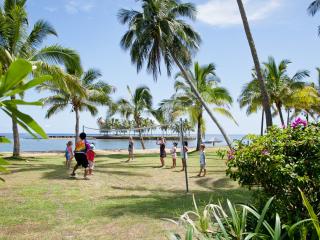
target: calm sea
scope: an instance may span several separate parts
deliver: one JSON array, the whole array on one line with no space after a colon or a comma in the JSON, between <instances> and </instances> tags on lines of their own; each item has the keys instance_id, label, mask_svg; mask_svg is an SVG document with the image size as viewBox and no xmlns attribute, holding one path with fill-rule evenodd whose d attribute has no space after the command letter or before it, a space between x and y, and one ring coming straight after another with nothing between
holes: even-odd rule
<instances>
[{"instance_id":1,"label":"calm sea","mask_svg":"<svg viewBox=\"0 0 320 240\"><path fill-rule=\"evenodd\" d=\"M21 150L25 152L32 151L38 152L57 151L65 151L66 142L70 139L35 139L31 138L28 134L21 134ZM128 145L128 140L91 140L90 138L89 142L95 143L96 149L101 150L112 150L127 149ZM222 136L218 134L209 134L206 136L206 140L211 140L213 139L222 141L220 143L216 143L215 146L226 146L226 142L224 141ZM8 152L12 151L12 144L0 144L0 152ZM151 141L145 140L145 144L146 148L151 149L158 148L155 141ZM231 140L241 139L245 135L229 135ZM141 144L137 139L135 142L135 149L141 149ZM191 141L188 141L190 147L194 147L196 145L196 141L195 140ZM12 140L12 134L1 134L0 132L0 136L5 136ZM71 135L73 134L47 134L51 136ZM171 148L173 142L167 141L167 147ZM207 145L210 146L210 144Z\"/></svg>"}]
</instances>

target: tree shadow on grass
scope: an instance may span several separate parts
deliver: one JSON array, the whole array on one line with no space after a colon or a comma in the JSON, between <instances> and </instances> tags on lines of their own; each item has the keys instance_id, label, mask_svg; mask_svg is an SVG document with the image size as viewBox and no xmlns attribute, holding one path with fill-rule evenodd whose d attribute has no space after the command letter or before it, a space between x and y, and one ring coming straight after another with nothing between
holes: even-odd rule
<instances>
[{"instance_id":1,"label":"tree shadow on grass","mask_svg":"<svg viewBox=\"0 0 320 240\"><path fill-rule=\"evenodd\" d=\"M235 188L235 185L230 178L226 177L222 177L224 178L215 179L209 178L202 178L196 181L196 185L197 184L200 186L210 190L222 189L226 189Z\"/></svg>"},{"instance_id":2,"label":"tree shadow on grass","mask_svg":"<svg viewBox=\"0 0 320 240\"><path fill-rule=\"evenodd\" d=\"M96 209L96 214L102 216L117 217L135 215L145 216L157 219L164 218L171 218L178 217L186 211L194 209L192 198L192 194L187 194L182 191L173 191L168 194L154 194L145 196L133 195L113 197L106 197L105 204L103 204ZM206 192L202 191L194 192L195 197L200 207L202 207L209 203L218 203L219 200L225 203L226 198L236 203L250 203L251 195L248 190L242 189L233 189L231 190L216 190L213 192Z\"/></svg>"}]
</instances>

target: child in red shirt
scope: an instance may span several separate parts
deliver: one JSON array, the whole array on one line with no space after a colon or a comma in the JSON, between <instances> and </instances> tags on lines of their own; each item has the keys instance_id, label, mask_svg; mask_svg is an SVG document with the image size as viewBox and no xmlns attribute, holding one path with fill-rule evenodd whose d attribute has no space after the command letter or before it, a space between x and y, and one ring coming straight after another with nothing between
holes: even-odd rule
<instances>
[{"instance_id":1,"label":"child in red shirt","mask_svg":"<svg viewBox=\"0 0 320 240\"><path fill-rule=\"evenodd\" d=\"M90 144L90 148L87 152L87 158L89 165L89 175L93 175L93 173L92 173L94 168L95 156L96 155L94 151L95 147L95 145L94 144Z\"/></svg>"}]
</instances>

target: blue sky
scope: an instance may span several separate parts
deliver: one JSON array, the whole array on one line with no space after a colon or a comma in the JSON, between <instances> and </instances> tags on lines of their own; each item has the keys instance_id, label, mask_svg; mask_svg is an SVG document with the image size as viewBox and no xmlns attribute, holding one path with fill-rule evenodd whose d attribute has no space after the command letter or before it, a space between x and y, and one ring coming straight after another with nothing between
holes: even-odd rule
<instances>
[{"instance_id":1,"label":"blue sky","mask_svg":"<svg viewBox=\"0 0 320 240\"><path fill-rule=\"evenodd\" d=\"M120 48L119 41L126 28L119 24L116 16L119 8L138 8L139 4L134 0L28 0L27 6L32 25L37 19L46 19L54 26L59 34L59 38L50 38L45 44L56 43L76 49L81 55L83 65L85 69L93 67L101 70L103 74L103 80L115 86L117 91L112 98L117 99L121 96L128 96L126 86L133 88L140 85L146 85L151 88L155 106L164 98L170 97L173 92L173 79L163 75L156 82L144 70L137 74L135 66L131 65L129 55ZM201 34L203 41L200 50L194 59L202 64L215 63L217 67L217 73L222 80L221 85L229 89L234 99L234 103L231 110L238 122L239 126L222 117L218 117L229 134L255 133L259 132L260 120L260 114L250 116L246 116L245 110L240 110L236 101L243 85L250 80L250 70L253 66L251 56L238 13L235 0L191 0L197 6L199 11L197 21L193 24L195 29ZM320 23L320 16L312 17L307 15L306 9L311 1L291 0L246 0L245 2L260 60L265 61L271 54L278 61L284 58L289 59L293 62L289 68L291 74L302 69L307 69L311 71L312 75L309 81L318 80L314 69L319 65L320 39L317 35L317 27ZM45 109L30 107L23 109L34 117L44 128L48 133L67 132L74 132L74 115L68 110L49 119L45 119ZM100 116L105 116L106 108L101 108L98 116L92 117L87 113L81 113L81 125L96 127L96 119ZM11 127L10 120L5 115L0 115L1 122L0 132L10 132ZM34 100L45 95L31 91L26 94L26 100ZM207 117L207 129L209 133L218 133L217 129Z\"/></svg>"}]
</instances>

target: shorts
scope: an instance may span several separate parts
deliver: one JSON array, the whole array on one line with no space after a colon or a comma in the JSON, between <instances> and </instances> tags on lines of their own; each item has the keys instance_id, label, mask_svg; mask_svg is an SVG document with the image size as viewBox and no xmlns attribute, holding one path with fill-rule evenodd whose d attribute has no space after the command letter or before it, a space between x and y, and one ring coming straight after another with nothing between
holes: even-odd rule
<instances>
[{"instance_id":1,"label":"shorts","mask_svg":"<svg viewBox=\"0 0 320 240\"><path fill-rule=\"evenodd\" d=\"M166 156L166 152L164 151L165 152L160 152L160 156L161 158L165 158Z\"/></svg>"},{"instance_id":2,"label":"shorts","mask_svg":"<svg viewBox=\"0 0 320 240\"><path fill-rule=\"evenodd\" d=\"M75 158L77 162L77 165L82 166L84 168L88 168L89 163L88 162L87 157L85 153L75 153Z\"/></svg>"},{"instance_id":3,"label":"shorts","mask_svg":"<svg viewBox=\"0 0 320 240\"><path fill-rule=\"evenodd\" d=\"M94 168L94 162L92 161L88 161L89 169L93 170Z\"/></svg>"},{"instance_id":4,"label":"shorts","mask_svg":"<svg viewBox=\"0 0 320 240\"><path fill-rule=\"evenodd\" d=\"M200 164L200 169L206 169L206 164Z\"/></svg>"}]
</instances>

